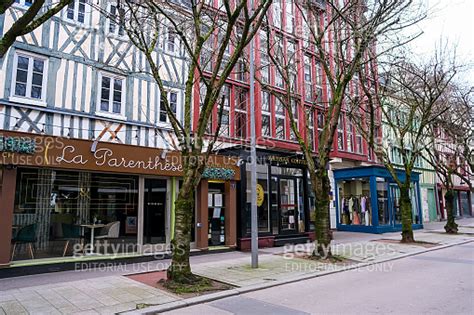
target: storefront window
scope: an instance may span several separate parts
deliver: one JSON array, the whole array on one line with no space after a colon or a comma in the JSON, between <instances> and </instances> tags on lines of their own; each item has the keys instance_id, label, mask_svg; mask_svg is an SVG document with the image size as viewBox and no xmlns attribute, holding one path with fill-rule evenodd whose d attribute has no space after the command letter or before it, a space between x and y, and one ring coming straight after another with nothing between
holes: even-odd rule
<instances>
[{"instance_id":1,"label":"storefront window","mask_svg":"<svg viewBox=\"0 0 474 315\"><path fill-rule=\"evenodd\" d=\"M101 249L96 247L98 252L111 254L115 253L112 248L103 246L105 239L121 252L135 251L137 232L137 208L138 197L137 178L132 176L93 174L85 172L76 172L58 171L47 169L18 169L17 184L13 223L13 242L19 243L15 250L14 259L41 258L64 256L78 253L77 249L83 245L91 242L91 224L95 223L94 228L94 244L102 244ZM30 244L33 250L28 249Z\"/></svg>"},{"instance_id":2,"label":"storefront window","mask_svg":"<svg viewBox=\"0 0 474 315\"><path fill-rule=\"evenodd\" d=\"M465 191L460 191L460 198L461 214L464 216L471 216L470 206L469 201L469 192Z\"/></svg>"},{"instance_id":3,"label":"storefront window","mask_svg":"<svg viewBox=\"0 0 474 315\"><path fill-rule=\"evenodd\" d=\"M402 224L402 219L400 199L400 190L397 185L392 183L390 186L390 191L393 209L394 215L394 224ZM413 224L421 224L420 208L418 202L419 198L418 191L413 183L410 192L410 198L412 209L412 220Z\"/></svg>"},{"instance_id":4,"label":"storefront window","mask_svg":"<svg viewBox=\"0 0 474 315\"><path fill-rule=\"evenodd\" d=\"M276 177L272 177L271 180L271 204L272 224L272 228L273 234L278 234L279 232L279 222L278 218L279 216L278 195L278 178Z\"/></svg>"},{"instance_id":5,"label":"storefront window","mask_svg":"<svg viewBox=\"0 0 474 315\"><path fill-rule=\"evenodd\" d=\"M315 230L316 210L316 199L313 190L312 186L311 181L308 181L309 207L309 231L313 231ZM308 173L308 178L309 176L309 171Z\"/></svg>"},{"instance_id":6,"label":"storefront window","mask_svg":"<svg viewBox=\"0 0 474 315\"><path fill-rule=\"evenodd\" d=\"M389 184L387 178L377 177L376 179L377 191L377 195L378 217L378 225L390 225L390 214L388 194L388 186ZM395 195L392 194L392 201L394 206L395 212L395 216L397 212L398 199Z\"/></svg>"},{"instance_id":7,"label":"storefront window","mask_svg":"<svg viewBox=\"0 0 474 315\"><path fill-rule=\"evenodd\" d=\"M260 190L263 191L263 199L259 200L258 196L257 197L258 226L260 233L270 233L270 210L268 188L269 190L268 175L268 165L257 165L257 194L257 196ZM251 222L250 212L251 190L251 186L250 165L247 165L247 196L248 212L247 229L247 233L251 233L251 228L250 224Z\"/></svg>"},{"instance_id":8,"label":"storefront window","mask_svg":"<svg viewBox=\"0 0 474 315\"><path fill-rule=\"evenodd\" d=\"M370 192L370 182L369 178L356 178L358 179L344 180L337 182L338 189L339 207L339 218L340 224L351 225L365 225L367 226L372 225L371 219L372 209L371 211Z\"/></svg>"},{"instance_id":9,"label":"storefront window","mask_svg":"<svg viewBox=\"0 0 474 315\"><path fill-rule=\"evenodd\" d=\"M420 213L419 205L417 201L419 200L418 191L415 185L412 183L411 187L410 194L412 209L412 222L415 224L421 224L421 220Z\"/></svg>"}]
</instances>

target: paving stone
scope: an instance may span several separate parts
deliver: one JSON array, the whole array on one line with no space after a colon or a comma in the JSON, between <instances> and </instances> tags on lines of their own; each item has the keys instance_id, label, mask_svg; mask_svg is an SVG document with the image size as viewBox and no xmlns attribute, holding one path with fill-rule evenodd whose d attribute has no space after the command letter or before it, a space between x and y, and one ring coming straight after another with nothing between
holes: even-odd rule
<instances>
[{"instance_id":1,"label":"paving stone","mask_svg":"<svg viewBox=\"0 0 474 315\"><path fill-rule=\"evenodd\" d=\"M29 309L28 312L31 315L61 315L62 313L58 310L54 308L50 307L43 307L41 308Z\"/></svg>"},{"instance_id":2,"label":"paving stone","mask_svg":"<svg viewBox=\"0 0 474 315\"><path fill-rule=\"evenodd\" d=\"M13 294L10 294L9 291L5 291L5 292L0 291L0 302L12 301L16 300Z\"/></svg>"},{"instance_id":3,"label":"paving stone","mask_svg":"<svg viewBox=\"0 0 474 315\"><path fill-rule=\"evenodd\" d=\"M126 311L135 310L136 308L137 303L134 303L130 302L128 303L123 303L111 306L104 307L98 308L95 310L100 314L113 314Z\"/></svg>"},{"instance_id":4,"label":"paving stone","mask_svg":"<svg viewBox=\"0 0 474 315\"><path fill-rule=\"evenodd\" d=\"M74 313L71 314L74 315L94 315L101 314L94 310L85 310L87 311L82 311Z\"/></svg>"},{"instance_id":5,"label":"paving stone","mask_svg":"<svg viewBox=\"0 0 474 315\"><path fill-rule=\"evenodd\" d=\"M82 311L78 308L72 305L71 306L60 308L58 308L58 311L62 314L66 314L68 315L74 313Z\"/></svg>"},{"instance_id":6,"label":"paving stone","mask_svg":"<svg viewBox=\"0 0 474 315\"><path fill-rule=\"evenodd\" d=\"M27 310L17 301L8 301L0 303L0 306L6 314L16 314L14 315L21 314L28 314Z\"/></svg>"}]
</instances>

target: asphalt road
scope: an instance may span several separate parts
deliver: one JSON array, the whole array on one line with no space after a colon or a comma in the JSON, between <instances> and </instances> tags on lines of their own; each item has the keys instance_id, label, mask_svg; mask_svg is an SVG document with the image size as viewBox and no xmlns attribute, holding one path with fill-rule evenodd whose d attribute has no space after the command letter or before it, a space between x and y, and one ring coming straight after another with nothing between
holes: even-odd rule
<instances>
[{"instance_id":1,"label":"asphalt road","mask_svg":"<svg viewBox=\"0 0 474 315\"><path fill-rule=\"evenodd\" d=\"M295 314L388 314L474 314L474 242L466 244L435 251L357 270L353 270L245 294L170 312L165 314Z\"/></svg>"}]
</instances>

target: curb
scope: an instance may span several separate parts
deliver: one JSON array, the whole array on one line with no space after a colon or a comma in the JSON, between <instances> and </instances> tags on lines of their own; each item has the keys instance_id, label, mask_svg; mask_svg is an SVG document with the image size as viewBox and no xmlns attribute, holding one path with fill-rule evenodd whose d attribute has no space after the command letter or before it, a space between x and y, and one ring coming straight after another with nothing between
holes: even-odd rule
<instances>
[{"instance_id":1,"label":"curb","mask_svg":"<svg viewBox=\"0 0 474 315\"><path fill-rule=\"evenodd\" d=\"M431 248L426 248L420 251L411 253L403 254L399 256L384 259L372 262L366 262L344 267L338 270L325 271L315 274L311 274L268 283L250 286L236 288L220 292L179 300L172 302L137 310L127 311L119 314L136 315L142 314L151 315L183 308L195 305L214 301L216 300L270 288L278 286L307 280L333 274L339 273L364 267L384 263L422 254L447 248L474 242L474 240L465 240L458 242Z\"/></svg>"}]
</instances>

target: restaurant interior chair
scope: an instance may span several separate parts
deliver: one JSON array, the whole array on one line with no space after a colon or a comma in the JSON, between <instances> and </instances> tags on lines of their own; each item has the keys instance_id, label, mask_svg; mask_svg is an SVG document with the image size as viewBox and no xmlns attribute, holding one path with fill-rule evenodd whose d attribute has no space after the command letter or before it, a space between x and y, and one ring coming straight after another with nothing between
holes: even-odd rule
<instances>
[{"instance_id":1,"label":"restaurant interior chair","mask_svg":"<svg viewBox=\"0 0 474 315\"><path fill-rule=\"evenodd\" d=\"M37 228L37 224L30 224L20 228L13 239L12 240L13 247L12 256L11 260L13 261L16 249L17 244L27 244L28 246L31 259L34 259L33 247L32 244L36 243L37 239L37 232L36 234Z\"/></svg>"},{"instance_id":2,"label":"restaurant interior chair","mask_svg":"<svg viewBox=\"0 0 474 315\"><path fill-rule=\"evenodd\" d=\"M120 227L120 221L115 221L105 225L100 231L99 235L94 238L98 240L115 239L119 237Z\"/></svg>"},{"instance_id":3,"label":"restaurant interior chair","mask_svg":"<svg viewBox=\"0 0 474 315\"><path fill-rule=\"evenodd\" d=\"M71 224L63 223L62 224L62 240L66 240L65 246L63 252L63 257L66 255L69 245L71 241L80 241L83 249L83 239L81 234L81 230L80 226Z\"/></svg>"}]
</instances>

